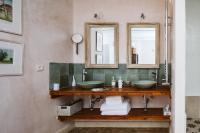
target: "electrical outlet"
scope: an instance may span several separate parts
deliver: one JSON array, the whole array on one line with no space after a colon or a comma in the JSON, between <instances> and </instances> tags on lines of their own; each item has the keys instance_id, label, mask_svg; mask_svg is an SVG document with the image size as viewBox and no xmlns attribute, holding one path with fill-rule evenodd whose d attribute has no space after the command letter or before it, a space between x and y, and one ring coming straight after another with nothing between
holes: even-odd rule
<instances>
[{"instance_id":1,"label":"electrical outlet","mask_svg":"<svg viewBox=\"0 0 200 133\"><path fill-rule=\"evenodd\" d=\"M37 72L41 72L44 71L44 65L36 65L36 70Z\"/></svg>"}]
</instances>

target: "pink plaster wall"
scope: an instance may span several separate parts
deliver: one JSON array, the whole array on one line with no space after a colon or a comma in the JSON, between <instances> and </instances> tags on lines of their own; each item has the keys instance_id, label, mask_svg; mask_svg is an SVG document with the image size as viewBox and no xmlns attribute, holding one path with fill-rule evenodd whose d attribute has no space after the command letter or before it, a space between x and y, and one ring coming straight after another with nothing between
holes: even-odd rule
<instances>
[{"instance_id":1,"label":"pink plaster wall","mask_svg":"<svg viewBox=\"0 0 200 133\"><path fill-rule=\"evenodd\" d=\"M72 47L71 43L70 38L72 31L72 0L23 0L23 36L20 36L3 33L0 33L0 39L7 40L23 43L25 44L24 63L24 76L10 76L0 77L0 133L54 133L58 130L64 126L71 126L70 123L63 123L59 122L56 118L56 105L59 105L64 99L52 100L48 94L49 90L49 62L53 61L58 62L72 62L72 50L71 52ZM36 72L35 67L38 63L45 66L45 70L42 72Z\"/></svg>"},{"instance_id":2,"label":"pink plaster wall","mask_svg":"<svg viewBox=\"0 0 200 133\"><path fill-rule=\"evenodd\" d=\"M0 39L24 43L25 44L24 63L24 76L10 76L0 77L0 125L0 132L5 133L53 133L64 126L71 126L71 123L62 123L56 120L56 105L62 103L66 99L51 100L48 94L49 62L67 62L84 63L84 43L80 47L80 54L76 57L75 48L71 43L70 38L72 33L81 32L83 35L84 31L84 23L96 21L93 18L94 13L102 12L104 16L100 22L118 22L120 27L120 56L119 63L126 63L126 22L140 22L140 14L143 12L146 16L146 20L143 22L159 22L161 25L161 60L163 55L163 49L164 39L163 35L164 31L164 1L160 0L72 0L59 0L59 2L55 0L23 0L23 36L18 36L0 32ZM45 65L45 70L42 72L36 72L34 67L38 64ZM161 100L155 105L160 105Z\"/></svg>"},{"instance_id":3,"label":"pink plaster wall","mask_svg":"<svg viewBox=\"0 0 200 133\"><path fill-rule=\"evenodd\" d=\"M145 14L146 18L143 22L156 22L160 23L160 28L161 26L160 32L161 32L160 36L161 42L160 40L161 49L160 47L161 52L160 57L161 55L161 63L163 63L164 47L164 34L165 8L164 1L162 0L73 0L74 5L73 12L74 10L73 29L74 33L80 33L84 35L84 23L87 22L118 22L119 24L119 50L120 48L119 57L119 63L126 63L126 55L127 38L126 33L127 35L126 26L127 22L140 22L140 18L141 12ZM84 49L84 43L82 43L79 48L80 53L78 56L74 53L74 62L77 63L84 63L85 56ZM99 20L95 20L93 17L95 13L99 13L100 11L103 15L103 19ZM75 45L74 47L74 51L75 51Z\"/></svg>"}]
</instances>

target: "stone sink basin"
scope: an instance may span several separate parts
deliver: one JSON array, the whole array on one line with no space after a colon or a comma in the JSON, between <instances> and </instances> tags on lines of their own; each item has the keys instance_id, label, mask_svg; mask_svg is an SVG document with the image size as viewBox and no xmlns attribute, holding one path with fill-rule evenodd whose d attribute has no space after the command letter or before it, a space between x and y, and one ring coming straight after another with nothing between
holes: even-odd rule
<instances>
[{"instance_id":1,"label":"stone sink basin","mask_svg":"<svg viewBox=\"0 0 200 133\"><path fill-rule=\"evenodd\" d=\"M102 81L83 81L85 82L81 82L77 83L77 86L83 89L90 89L95 88L99 88L104 86L104 82Z\"/></svg>"},{"instance_id":2,"label":"stone sink basin","mask_svg":"<svg viewBox=\"0 0 200 133\"><path fill-rule=\"evenodd\" d=\"M135 81L134 84L136 87L141 88L148 89L146 88L151 88L156 85L157 82L152 80L138 80L140 81Z\"/></svg>"}]
</instances>

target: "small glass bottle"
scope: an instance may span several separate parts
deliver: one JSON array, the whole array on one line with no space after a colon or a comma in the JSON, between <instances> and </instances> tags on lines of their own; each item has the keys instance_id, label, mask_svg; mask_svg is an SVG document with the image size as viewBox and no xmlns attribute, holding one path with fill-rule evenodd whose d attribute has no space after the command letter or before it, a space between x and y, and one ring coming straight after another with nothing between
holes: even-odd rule
<instances>
[{"instance_id":1,"label":"small glass bottle","mask_svg":"<svg viewBox=\"0 0 200 133\"><path fill-rule=\"evenodd\" d=\"M116 85L116 82L114 78L114 75L112 78L111 85L113 89Z\"/></svg>"}]
</instances>

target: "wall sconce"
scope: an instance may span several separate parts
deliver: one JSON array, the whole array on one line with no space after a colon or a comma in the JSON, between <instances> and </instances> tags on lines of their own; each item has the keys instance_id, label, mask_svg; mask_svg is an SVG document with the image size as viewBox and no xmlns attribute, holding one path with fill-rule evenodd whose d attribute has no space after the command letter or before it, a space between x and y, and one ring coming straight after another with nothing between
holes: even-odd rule
<instances>
[{"instance_id":1,"label":"wall sconce","mask_svg":"<svg viewBox=\"0 0 200 133\"><path fill-rule=\"evenodd\" d=\"M96 19L100 19L99 20L103 18L103 13L101 12L97 13L95 13L93 17Z\"/></svg>"},{"instance_id":2,"label":"wall sconce","mask_svg":"<svg viewBox=\"0 0 200 133\"><path fill-rule=\"evenodd\" d=\"M145 17L144 13L143 14L142 12L140 17L143 21L145 18Z\"/></svg>"}]
</instances>

